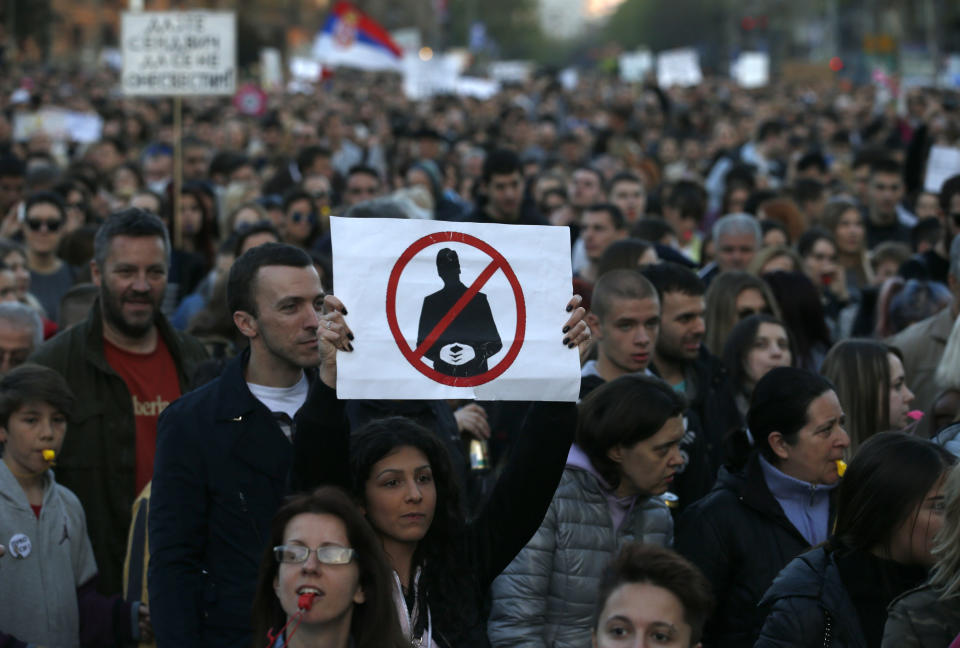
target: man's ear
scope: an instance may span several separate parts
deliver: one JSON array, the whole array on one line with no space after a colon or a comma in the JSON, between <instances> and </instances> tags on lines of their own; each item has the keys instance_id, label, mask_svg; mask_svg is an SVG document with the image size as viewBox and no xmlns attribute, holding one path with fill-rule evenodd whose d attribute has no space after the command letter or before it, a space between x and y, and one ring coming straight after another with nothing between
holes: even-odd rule
<instances>
[{"instance_id":1,"label":"man's ear","mask_svg":"<svg viewBox=\"0 0 960 648\"><path fill-rule=\"evenodd\" d=\"M253 315L245 311L237 311L233 312L233 320L237 328L244 336L252 339L258 335L258 327L256 319Z\"/></svg>"},{"instance_id":2,"label":"man's ear","mask_svg":"<svg viewBox=\"0 0 960 648\"><path fill-rule=\"evenodd\" d=\"M598 340L602 339L602 329L600 321L598 317L595 313L591 312L586 315L585 320L590 330L592 338Z\"/></svg>"},{"instance_id":3,"label":"man's ear","mask_svg":"<svg viewBox=\"0 0 960 648\"><path fill-rule=\"evenodd\" d=\"M767 439L771 449L775 455L781 459L785 460L789 458L789 445L783 435L778 431L774 431L769 434Z\"/></svg>"},{"instance_id":4,"label":"man's ear","mask_svg":"<svg viewBox=\"0 0 960 648\"><path fill-rule=\"evenodd\" d=\"M0 426L0 444L3 444L7 442L8 435L7 430L5 426Z\"/></svg>"},{"instance_id":5,"label":"man's ear","mask_svg":"<svg viewBox=\"0 0 960 648\"><path fill-rule=\"evenodd\" d=\"M96 286L101 287L102 277L99 266L95 259L90 259L91 282Z\"/></svg>"}]
</instances>

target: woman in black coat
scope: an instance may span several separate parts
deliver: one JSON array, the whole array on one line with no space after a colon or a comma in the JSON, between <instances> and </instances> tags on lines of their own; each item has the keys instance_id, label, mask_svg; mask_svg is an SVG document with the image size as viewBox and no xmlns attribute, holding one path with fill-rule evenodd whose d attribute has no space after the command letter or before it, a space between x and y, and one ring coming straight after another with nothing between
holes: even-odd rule
<instances>
[{"instance_id":1,"label":"woman in black coat","mask_svg":"<svg viewBox=\"0 0 960 648\"><path fill-rule=\"evenodd\" d=\"M933 561L930 551L933 537L942 525L943 489L946 473L956 458L931 442L900 433L880 433L862 444L843 478L837 497L837 526L834 534L824 546L811 550L790 562L776 579L759 605L770 610L755 648L840 646L856 648L879 647L890 601L923 582Z\"/></svg>"},{"instance_id":2,"label":"woman in black coat","mask_svg":"<svg viewBox=\"0 0 960 648\"><path fill-rule=\"evenodd\" d=\"M294 441L295 454L292 481L294 489L309 489L330 481L330 476L341 474L344 464L350 465L347 486L381 540L395 574L394 598L403 632L415 646L449 648L489 646L484 620L484 601L493 579L505 568L536 532L549 506L564 467L576 423L576 406L572 403L534 403L508 463L486 503L469 522L464 520L449 455L434 434L409 419L398 417L373 421L351 437L349 457L313 449L317 439L350 435L344 405L331 390L323 390L310 410L322 414L308 424L320 428L319 434L298 434ZM576 309L564 328L564 342L572 347L589 338L582 307ZM579 305L579 297L573 297L569 310Z\"/></svg>"}]
</instances>

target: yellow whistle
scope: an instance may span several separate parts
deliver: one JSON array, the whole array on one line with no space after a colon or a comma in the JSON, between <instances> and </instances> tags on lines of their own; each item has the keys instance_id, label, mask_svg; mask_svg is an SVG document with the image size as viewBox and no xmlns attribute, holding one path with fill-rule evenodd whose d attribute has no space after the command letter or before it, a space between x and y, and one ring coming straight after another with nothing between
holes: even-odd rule
<instances>
[{"instance_id":1,"label":"yellow whistle","mask_svg":"<svg viewBox=\"0 0 960 648\"><path fill-rule=\"evenodd\" d=\"M836 463L838 475L842 478L847 468L846 462L842 460L837 460Z\"/></svg>"},{"instance_id":2,"label":"yellow whistle","mask_svg":"<svg viewBox=\"0 0 960 648\"><path fill-rule=\"evenodd\" d=\"M55 451L52 449L45 449L42 451L42 455L45 461L49 462L53 462L55 458Z\"/></svg>"}]
</instances>

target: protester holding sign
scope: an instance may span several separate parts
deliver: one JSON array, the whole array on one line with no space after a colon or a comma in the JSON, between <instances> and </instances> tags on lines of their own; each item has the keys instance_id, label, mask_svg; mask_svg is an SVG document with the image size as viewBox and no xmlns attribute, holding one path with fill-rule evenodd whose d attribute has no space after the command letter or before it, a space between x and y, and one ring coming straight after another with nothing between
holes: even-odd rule
<instances>
[{"instance_id":1,"label":"protester holding sign","mask_svg":"<svg viewBox=\"0 0 960 648\"><path fill-rule=\"evenodd\" d=\"M464 521L459 504L460 495L451 475L450 460L443 447L429 431L406 419L395 418L372 422L352 437L349 452L334 453L321 446L324 439L348 438L343 404L332 390L322 388L310 396L315 404L308 410L318 417L303 422L317 432L295 436L293 484L302 489L333 481L349 461L351 493L362 503L368 520L381 539L396 577L395 599L405 636L419 646L459 647L488 645L481 604L491 583L528 541L542 521L557 484L574 431L576 416L573 403L538 403L531 408L509 461L485 505L471 521ZM578 295L566 306L571 315L563 328L564 344L576 345L590 338ZM568 347L562 353L577 353Z\"/></svg>"}]
</instances>

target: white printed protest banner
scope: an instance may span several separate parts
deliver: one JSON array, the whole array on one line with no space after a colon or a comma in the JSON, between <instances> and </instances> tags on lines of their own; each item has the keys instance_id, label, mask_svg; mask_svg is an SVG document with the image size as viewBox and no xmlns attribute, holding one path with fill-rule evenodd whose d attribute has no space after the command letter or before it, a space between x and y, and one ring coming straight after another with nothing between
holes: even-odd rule
<instances>
[{"instance_id":1,"label":"white printed protest banner","mask_svg":"<svg viewBox=\"0 0 960 648\"><path fill-rule=\"evenodd\" d=\"M960 148L936 145L931 147L928 157L924 183L924 191L938 194L944 181L951 177L960 173Z\"/></svg>"},{"instance_id":2,"label":"white printed protest banner","mask_svg":"<svg viewBox=\"0 0 960 648\"><path fill-rule=\"evenodd\" d=\"M658 54L656 62L657 68L657 79L660 86L665 88L673 86L689 87L701 83L703 79L697 52L692 47L665 51Z\"/></svg>"},{"instance_id":3,"label":"white printed protest banner","mask_svg":"<svg viewBox=\"0 0 960 648\"><path fill-rule=\"evenodd\" d=\"M580 382L579 353L561 344L561 330L569 315L564 309L572 294L569 231L560 227L461 223L388 219L331 218L335 293L348 308L347 322L355 335L354 352L337 354L337 390L340 398L393 399L475 398L485 400L533 400L576 401Z\"/></svg>"},{"instance_id":4,"label":"white printed protest banner","mask_svg":"<svg viewBox=\"0 0 960 648\"><path fill-rule=\"evenodd\" d=\"M121 85L123 94L136 96L209 95L233 95L236 91L236 16L234 12L222 11L186 11L182 12L126 12L122 14L121 48L123 59Z\"/></svg>"}]
</instances>

